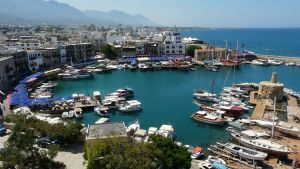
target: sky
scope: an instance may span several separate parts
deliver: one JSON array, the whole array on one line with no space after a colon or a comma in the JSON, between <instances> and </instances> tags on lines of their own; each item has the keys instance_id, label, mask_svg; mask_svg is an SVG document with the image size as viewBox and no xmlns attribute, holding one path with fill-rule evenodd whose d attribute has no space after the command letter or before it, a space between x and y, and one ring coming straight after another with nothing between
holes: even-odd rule
<instances>
[{"instance_id":1,"label":"sky","mask_svg":"<svg viewBox=\"0 0 300 169\"><path fill-rule=\"evenodd\" d=\"M98 10L102 11L119 10L131 14L141 14L147 17L159 25L172 26L176 25L179 26L187 26L223 28L244 27L254 28L289 27L300 27L300 0L56 0L59 2L66 3L83 11L88 9L91 10Z\"/></svg>"}]
</instances>

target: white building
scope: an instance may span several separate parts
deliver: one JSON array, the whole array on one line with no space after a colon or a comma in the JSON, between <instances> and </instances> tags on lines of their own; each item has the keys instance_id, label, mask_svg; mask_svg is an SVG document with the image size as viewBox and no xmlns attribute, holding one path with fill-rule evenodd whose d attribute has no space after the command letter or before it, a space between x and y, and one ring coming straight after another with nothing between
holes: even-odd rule
<instances>
[{"instance_id":1,"label":"white building","mask_svg":"<svg viewBox=\"0 0 300 169\"><path fill-rule=\"evenodd\" d=\"M166 31L162 33L162 34L164 38L163 45L164 43L164 54L169 55L184 55L185 53L186 47L185 43L182 43L182 39L180 33L176 32Z\"/></svg>"},{"instance_id":2,"label":"white building","mask_svg":"<svg viewBox=\"0 0 300 169\"><path fill-rule=\"evenodd\" d=\"M119 34L115 31L113 30L109 31L108 32L106 38L106 42L109 44L113 44L118 43L116 44L121 44L125 43L125 36L123 36Z\"/></svg>"},{"instance_id":3,"label":"white building","mask_svg":"<svg viewBox=\"0 0 300 169\"><path fill-rule=\"evenodd\" d=\"M43 56L41 52L42 51L30 50L28 52L27 50L27 55L29 67L30 71L33 71L34 72L39 70L43 65Z\"/></svg>"}]
</instances>

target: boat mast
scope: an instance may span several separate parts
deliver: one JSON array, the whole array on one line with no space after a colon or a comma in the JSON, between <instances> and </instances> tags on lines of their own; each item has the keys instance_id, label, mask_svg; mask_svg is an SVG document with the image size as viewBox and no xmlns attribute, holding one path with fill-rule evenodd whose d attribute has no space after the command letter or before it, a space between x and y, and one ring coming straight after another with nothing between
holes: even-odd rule
<instances>
[{"instance_id":1,"label":"boat mast","mask_svg":"<svg viewBox=\"0 0 300 169\"><path fill-rule=\"evenodd\" d=\"M211 99L213 102L213 98L214 90L213 92L214 86L214 80L215 82L214 77L212 81L211 95Z\"/></svg>"},{"instance_id":2,"label":"boat mast","mask_svg":"<svg viewBox=\"0 0 300 169\"><path fill-rule=\"evenodd\" d=\"M275 122L275 118L276 106L276 94L274 97L274 106L273 110L274 108L273 117L272 128L272 132L271 143L273 141L274 135Z\"/></svg>"},{"instance_id":3,"label":"boat mast","mask_svg":"<svg viewBox=\"0 0 300 169\"><path fill-rule=\"evenodd\" d=\"M236 54L236 61L238 57L239 44L239 40L237 38L237 46L236 51L237 49Z\"/></svg>"}]
</instances>

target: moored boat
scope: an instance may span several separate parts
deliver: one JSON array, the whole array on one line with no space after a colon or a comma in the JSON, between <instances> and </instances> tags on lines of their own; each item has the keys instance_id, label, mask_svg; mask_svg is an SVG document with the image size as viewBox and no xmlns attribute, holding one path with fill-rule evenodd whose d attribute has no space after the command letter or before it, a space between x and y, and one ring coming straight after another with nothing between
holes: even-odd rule
<instances>
[{"instance_id":1,"label":"moored boat","mask_svg":"<svg viewBox=\"0 0 300 169\"><path fill-rule=\"evenodd\" d=\"M230 102L222 101L217 104L213 104L213 108L219 109L225 111L225 116L234 117L232 118L237 118L242 114L243 110L240 106L236 106L231 104Z\"/></svg>"},{"instance_id":2,"label":"moored boat","mask_svg":"<svg viewBox=\"0 0 300 169\"><path fill-rule=\"evenodd\" d=\"M214 112L201 111L197 111L199 112L192 114L191 118L193 118L193 119L204 123L216 125L223 125L227 122L228 122L227 118L224 118L224 116L225 112L223 111L218 110Z\"/></svg>"},{"instance_id":3,"label":"moored boat","mask_svg":"<svg viewBox=\"0 0 300 169\"><path fill-rule=\"evenodd\" d=\"M250 160L262 161L269 155L263 152L258 151L241 146L231 143L226 143L225 145L224 143L224 148L232 153L236 155L244 158Z\"/></svg>"},{"instance_id":4,"label":"moored boat","mask_svg":"<svg viewBox=\"0 0 300 169\"><path fill-rule=\"evenodd\" d=\"M168 125L164 124L159 128L161 129L157 130L156 134L167 138L173 139L174 131L174 129L172 125Z\"/></svg>"},{"instance_id":5,"label":"moored boat","mask_svg":"<svg viewBox=\"0 0 300 169\"><path fill-rule=\"evenodd\" d=\"M254 132L250 132L244 131L240 132L235 130L228 130L231 136L235 139L241 144L247 147L262 151L267 153L270 154L281 156L285 156L288 154L293 152L292 149L289 148L283 145L277 143L268 139L265 139L257 136Z\"/></svg>"},{"instance_id":6,"label":"moored boat","mask_svg":"<svg viewBox=\"0 0 300 169\"><path fill-rule=\"evenodd\" d=\"M118 111L119 110L121 112L135 112L140 111L142 110L141 105L142 104L138 101L136 100L132 100L130 101L126 101L124 105L119 107Z\"/></svg>"},{"instance_id":7,"label":"moored boat","mask_svg":"<svg viewBox=\"0 0 300 169\"><path fill-rule=\"evenodd\" d=\"M204 153L202 151L202 147L197 146L193 148L192 151L191 155L191 159L198 159L204 155Z\"/></svg>"},{"instance_id":8,"label":"moored boat","mask_svg":"<svg viewBox=\"0 0 300 169\"><path fill-rule=\"evenodd\" d=\"M94 123L96 124L100 124L105 123L109 121L109 118L101 118Z\"/></svg>"}]
</instances>

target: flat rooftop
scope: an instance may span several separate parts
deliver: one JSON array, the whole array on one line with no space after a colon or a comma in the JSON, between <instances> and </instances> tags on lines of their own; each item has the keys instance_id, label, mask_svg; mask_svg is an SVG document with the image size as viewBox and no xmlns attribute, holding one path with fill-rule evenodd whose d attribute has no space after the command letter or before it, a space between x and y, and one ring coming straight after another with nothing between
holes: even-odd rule
<instances>
[{"instance_id":1,"label":"flat rooftop","mask_svg":"<svg viewBox=\"0 0 300 169\"><path fill-rule=\"evenodd\" d=\"M107 138L115 136L118 137L126 137L127 135L125 124L124 122L106 122L108 123L98 124L93 124L88 126L88 133L86 138L87 140L96 139Z\"/></svg>"}]
</instances>

